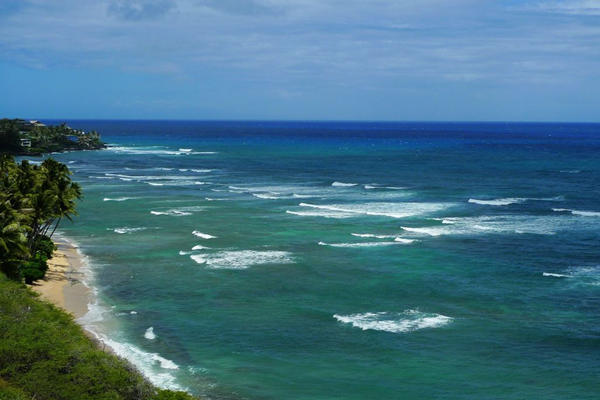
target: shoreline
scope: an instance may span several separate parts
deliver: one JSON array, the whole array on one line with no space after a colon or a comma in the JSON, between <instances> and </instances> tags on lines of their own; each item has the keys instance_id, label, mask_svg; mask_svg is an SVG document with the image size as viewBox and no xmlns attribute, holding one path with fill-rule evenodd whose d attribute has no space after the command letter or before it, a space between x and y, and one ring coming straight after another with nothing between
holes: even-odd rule
<instances>
[{"instance_id":1,"label":"shoreline","mask_svg":"<svg viewBox=\"0 0 600 400\"><path fill-rule=\"evenodd\" d=\"M76 247L63 238L59 236L55 241L57 248L53 254L52 258L48 260L48 269L44 279L34 282L30 287L39 294L42 299L46 300L68 312L76 319L83 317L89 310L88 306L91 302L92 298L92 292L90 288L83 283L83 275L82 266L84 262Z\"/></svg>"},{"instance_id":2,"label":"shoreline","mask_svg":"<svg viewBox=\"0 0 600 400\"><path fill-rule=\"evenodd\" d=\"M132 344L117 342L98 329L96 318L98 304L95 292L92 287L86 285L86 257L79 252L76 244L60 234L55 237L54 241L57 247L48 263L48 268L45 278L37 281L28 286L38 294L41 300L47 301L73 316L75 322L82 328L84 333L98 348L123 360L142 375L148 381L155 386L163 389L176 390L188 392L187 388L176 383L176 378L169 372L180 368L174 362L155 353L145 351ZM156 363L160 364L162 371L158 373L154 370Z\"/></svg>"}]
</instances>

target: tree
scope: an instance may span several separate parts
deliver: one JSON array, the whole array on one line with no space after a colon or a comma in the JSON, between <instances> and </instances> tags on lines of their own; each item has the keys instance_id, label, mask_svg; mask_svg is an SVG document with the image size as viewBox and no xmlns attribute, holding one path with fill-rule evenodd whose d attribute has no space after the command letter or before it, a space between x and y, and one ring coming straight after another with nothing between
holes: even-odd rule
<instances>
[{"instance_id":1,"label":"tree","mask_svg":"<svg viewBox=\"0 0 600 400\"><path fill-rule=\"evenodd\" d=\"M16 120L2 119L0 122L0 153L19 152L21 149L20 137L18 124Z\"/></svg>"},{"instance_id":2,"label":"tree","mask_svg":"<svg viewBox=\"0 0 600 400\"><path fill-rule=\"evenodd\" d=\"M0 266L7 274L14 278L24 277L29 281L43 277L46 269L46 260L50 257L54 247L50 238L57 228L63 218L71 219L76 213L76 200L81 199L81 187L71 180L71 173L65 165L52 159L46 159L39 167L24 161L17 165L10 156L0 156L0 221L2 228L0 232ZM46 235L51 230L50 237Z\"/></svg>"},{"instance_id":3,"label":"tree","mask_svg":"<svg viewBox=\"0 0 600 400\"><path fill-rule=\"evenodd\" d=\"M30 255L25 234L26 228L21 223L23 216L11 207L8 197L5 193L0 193L0 228L0 268L9 278L14 279L20 278L20 267L23 261Z\"/></svg>"}]
</instances>

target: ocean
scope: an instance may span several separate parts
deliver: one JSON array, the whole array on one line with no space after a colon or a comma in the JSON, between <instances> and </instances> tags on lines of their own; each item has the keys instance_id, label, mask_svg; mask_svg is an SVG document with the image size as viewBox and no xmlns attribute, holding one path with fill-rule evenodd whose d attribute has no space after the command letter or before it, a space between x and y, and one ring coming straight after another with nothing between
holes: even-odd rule
<instances>
[{"instance_id":1,"label":"ocean","mask_svg":"<svg viewBox=\"0 0 600 400\"><path fill-rule=\"evenodd\" d=\"M51 155L69 166L85 194L74 222L61 225L60 234L76 242L87 261L86 280L93 286L98 299L82 322L158 385L218 399L600 399L600 124L263 122L111 121L65 121L73 128L98 130L110 147L101 151L72 152Z\"/></svg>"}]
</instances>

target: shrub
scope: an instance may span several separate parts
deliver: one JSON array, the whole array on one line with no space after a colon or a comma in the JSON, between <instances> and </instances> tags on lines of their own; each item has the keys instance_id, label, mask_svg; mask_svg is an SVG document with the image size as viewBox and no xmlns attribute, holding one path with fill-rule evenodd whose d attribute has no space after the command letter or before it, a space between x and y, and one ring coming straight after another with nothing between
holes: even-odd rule
<instances>
[{"instance_id":1,"label":"shrub","mask_svg":"<svg viewBox=\"0 0 600 400\"><path fill-rule=\"evenodd\" d=\"M37 240L36 247L37 251L48 259L51 259L54 251L56 250L56 247L52 240L47 236L42 236Z\"/></svg>"},{"instance_id":2,"label":"shrub","mask_svg":"<svg viewBox=\"0 0 600 400\"><path fill-rule=\"evenodd\" d=\"M153 399L154 400L194 400L195 398L184 392L178 391L177 392L166 390L160 390Z\"/></svg>"},{"instance_id":3,"label":"shrub","mask_svg":"<svg viewBox=\"0 0 600 400\"><path fill-rule=\"evenodd\" d=\"M43 255L38 253L35 257L28 261L24 262L21 268L21 276L25 279L25 283L30 284L36 280L43 279L48 268L47 262L47 258Z\"/></svg>"},{"instance_id":4,"label":"shrub","mask_svg":"<svg viewBox=\"0 0 600 400\"><path fill-rule=\"evenodd\" d=\"M24 392L17 388L12 387L6 382L0 379L0 400L28 400L32 397L27 396Z\"/></svg>"},{"instance_id":5,"label":"shrub","mask_svg":"<svg viewBox=\"0 0 600 400\"><path fill-rule=\"evenodd\" d=\"M35 294L23 284L9 280L0 273L0 400L22 400L26 399L47 400L193 400L194 398L184 393L159 390L146 381L130 364L114 355L102 351L85 335L81 327L74 322L72 316L48 303L39 300Z\"/></svg>"}]
</instances>

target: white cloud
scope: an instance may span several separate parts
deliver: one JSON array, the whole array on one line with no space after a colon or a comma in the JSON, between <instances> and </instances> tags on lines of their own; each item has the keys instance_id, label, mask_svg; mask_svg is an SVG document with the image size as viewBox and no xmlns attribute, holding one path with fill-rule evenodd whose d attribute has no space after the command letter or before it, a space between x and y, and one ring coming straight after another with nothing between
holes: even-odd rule
<instances>
[{"instance_id":1,"label":"white cloud","mask_svg":"<svg viewBox=\"0 0 600 400\"><path fill-rule=\"evenodd\" d=\"M594 49L600 38L599 29L574 22L546 21L543 16L524 16L489 1L459 0L388 1L328 0L226 0L137 0L130 2L119 0L66 0L50 3L37 0L4 18L0 31L0 55L4 60L38 68L55 66L110 68L193 78L207 70L237 71L236 76L249 82L264 81L290 84L290 90L277 93L283 98L302 83L318 80L328 85L388 86L390 81L418 79L465 82L546 80L551 75L555 81L599 74L600 60ZM566 10L573 15L587 9L600 10L600 1L585 1L536 4L541 11Z\"/></svg>"},{"instance_id":2,"label":"white cloud","mask_svg":"<svg viewBox=\"0 0 600 400\"><path fill-rule=\"evenodd\" d=\"M576 15L587 15L591 16L596 15L596 16L600 15L600 0L584 0L582 1L559 1L538 3L536 8L542 11L554 13Z\"/></svg>"}]
</instances>

